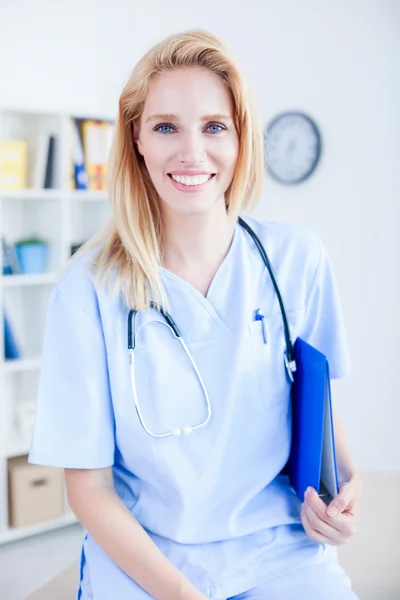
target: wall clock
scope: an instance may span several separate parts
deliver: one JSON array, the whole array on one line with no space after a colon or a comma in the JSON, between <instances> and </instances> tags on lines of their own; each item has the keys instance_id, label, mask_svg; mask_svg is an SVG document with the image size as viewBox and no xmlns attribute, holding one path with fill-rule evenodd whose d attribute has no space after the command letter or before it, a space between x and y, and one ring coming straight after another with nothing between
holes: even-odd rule
<instances>
[{"instance_id":1,"label":"wall clock","mask_svg":"<svg viewBox=\"0 0 400 600\"><path fill-rule=\"evenodd\" d=\"M315 171L321 155L321 135L315 122L307 115L301 112L284 112L273 119L264 131L264 142L265 164L267 170L273 178L283 184L292 185L305 181Z\"/></svg>"}]
</instances>

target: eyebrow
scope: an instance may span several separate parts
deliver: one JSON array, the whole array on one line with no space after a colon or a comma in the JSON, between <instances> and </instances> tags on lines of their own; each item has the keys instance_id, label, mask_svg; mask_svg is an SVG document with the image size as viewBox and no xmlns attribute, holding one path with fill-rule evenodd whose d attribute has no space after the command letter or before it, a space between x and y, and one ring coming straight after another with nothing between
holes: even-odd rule
<instances>
[{"instance_id":1,"label":"eyebrow","mask_svg":"<svg viewBox=\"0 0 400 600\"><path fill-rule=\"evenodd\" d=\"M165 113L163 114L157 114L153 115L146 120L146 123L153 121L164 121L172 120L179 121L179 116L169 113ZM228 120L233 122L232 116L228 114L215 114L211 115L206 115L199 119L203 122L218 120Z\"/></svg>"}]
</instances>

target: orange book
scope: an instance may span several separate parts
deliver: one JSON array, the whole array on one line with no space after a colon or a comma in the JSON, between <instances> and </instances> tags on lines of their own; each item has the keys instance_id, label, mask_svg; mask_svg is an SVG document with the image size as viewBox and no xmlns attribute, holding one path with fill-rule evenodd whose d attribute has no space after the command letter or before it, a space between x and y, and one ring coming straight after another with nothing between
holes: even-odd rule
<instances>
[{"instance_id":1,"label":"orange book","mask_svg":"<svg viewBox=\"0 0 400 600\"><path fill-rule=\"evenodd\" d=\"M108 123L102 121L88 120L84 120L81 126L85 160L85 164L88 177L88 186L90 190L106 190L107 168L108 163L107 132L109 127Z\"/></svg>"}]
</instances>

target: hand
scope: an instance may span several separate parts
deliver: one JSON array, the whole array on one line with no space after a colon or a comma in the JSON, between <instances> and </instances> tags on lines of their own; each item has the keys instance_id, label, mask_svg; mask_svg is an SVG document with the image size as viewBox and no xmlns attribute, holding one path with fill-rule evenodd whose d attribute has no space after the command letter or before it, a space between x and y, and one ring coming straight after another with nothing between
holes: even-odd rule
<instances>
[{"instance_id":1,"label":"hand","mask_svg":"<svg viewBox=\"0 0 400 600\"><path fill-rule=\"evenodd\" d=\"M305 530L309 538L320 543L326 543L332 545L340 545L348 542L351 537L355 534L359 515L359 507L362 487L359 475L354 475L350 480L340 485L339 493L331 502L328 507L319 497L314 488L308 488L305 494L305 497L301 512L301 519Z\"/></svg>"}]
</instances>

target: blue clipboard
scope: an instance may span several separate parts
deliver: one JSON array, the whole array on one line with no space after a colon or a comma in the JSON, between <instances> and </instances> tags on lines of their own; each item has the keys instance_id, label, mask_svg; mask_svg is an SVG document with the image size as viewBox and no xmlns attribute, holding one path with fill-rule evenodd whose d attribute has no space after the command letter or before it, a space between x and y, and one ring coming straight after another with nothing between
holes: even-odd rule
<instances>
[{"instance_id":1,"label":"blue clipboard","mask_svg":"<svg viewBox=\"0 0 400 600\"><path fill-rule=\"evenodd\" d=\"M253 240L269 273L279 303L283 322L286 348L285 357L285 365L292 384L291 394L292 412L292 437L289 459L280 474L288 475L291 484L302 502L307 487L313 487L325 503L329 504L339 491L330 382L329 364L326 356L298 336L293 346L291 339L288 321L282 297L270 260L262 243L254 231L240 216L239 222Z\"/></svg>"},{"instance_id":2,"label":"blue clipboard","mask_svg":"<svg viewBox=\"0 0 400 600\"><path fill-rule=\"evenodd\" d=\"M287 467L287 472L291 483L301 500L304 501L304 494L308 486L315 488L322 500L327 504L338 494L339 490L336 455L329 369L329 364L325 355L299 337L294 344L294 358L296 362L296 369L292 386L291 398L292 402L292 442L290 455Z\"/></svg>"}]
</instances>

